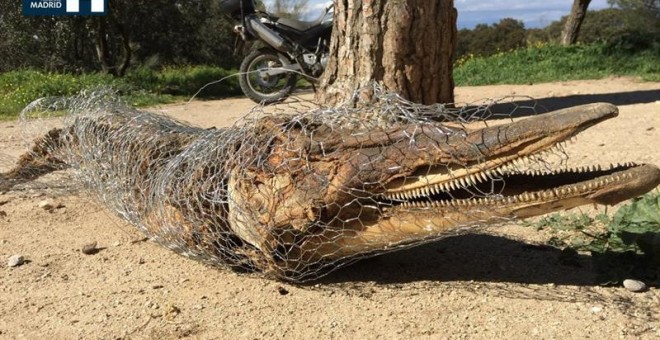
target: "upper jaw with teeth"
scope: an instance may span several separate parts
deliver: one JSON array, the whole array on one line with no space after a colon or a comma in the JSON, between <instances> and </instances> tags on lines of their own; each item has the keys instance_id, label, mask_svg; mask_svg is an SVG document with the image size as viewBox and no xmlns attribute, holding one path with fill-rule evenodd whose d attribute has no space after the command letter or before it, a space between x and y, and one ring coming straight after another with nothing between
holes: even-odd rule
<instances>
[{"instance_id":1,"label":"upper jaw with teeth","mask_svg":"<svg viewBox=\"0 0 660 340\"><path fill-rule=\"evenodd\" d=\"M612 204L628 198L626 194L616 195L609 190L599 191L603 186L620 187L640 175L648 180L632 185L640 187L631 192L647 191L658 185L658 171L655 166L630 163L610 167L604 170L599 166L571 169L533 170L527 168L555 152L563 153L563 145L567 142L574 142L576 134L599 122L617 115L617 108L608 104L596 104L552 113L550 117L536 117L502 126L470 132L465 135L466 140L481 138L481 144L477 144L478 153L474 159L456 159L454 165L430 163L419 167L407 174L387 182L382 196L403 208L417 208L453 204L490 204L558 200L581 196L583 200L577 200L573 203L585 204L584 200L591 199L594 203ZM471 191L471 197L455 197L458 191ZM502 182L501 192L491 192L495 182ZM490 183L491 191L480 196L479 186L488 189ZM510 179L514 177L527 182L520 188L521 184ZM556 181L554 188L543 181ZM501 143L503 138L507 143Z\"/></svg>"},{"instance_id":2,"label":"upper jaw with teeth","mask_svg":"<svg viewBox=\"0 0 660 340\"><path fill-rule=\"evenodd\" d=\"M526 156L518 157L508 161L512 157L505 157L488 162L465 167L435 166L418 170L416 175L408 176L389 183L388 188L384 194L386 198L394 200L406 200L462 189L473 187L487 181L502 180L504 176L515 174L525 174L531 176L541 176L560 171L596 171L596 167L590 167L571 169L552 169L544 171L530 169L530 166L538 164L543 158L555 154L563 153L564 141L545 150ZM570 141L575 141L576 137L572 137ZM496 165L490 169L487 165ZM597 166L597 170L601 170L601 166ZM630 163L630 167L635 165Z\"/></svg>"}]
</instances>

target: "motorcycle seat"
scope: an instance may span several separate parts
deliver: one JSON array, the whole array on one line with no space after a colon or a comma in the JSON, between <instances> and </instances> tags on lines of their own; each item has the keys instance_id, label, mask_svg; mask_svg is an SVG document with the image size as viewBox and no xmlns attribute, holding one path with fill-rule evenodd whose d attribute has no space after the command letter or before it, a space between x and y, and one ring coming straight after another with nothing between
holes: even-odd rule
<instances>
[{"instance_id":1,"label":"motorcycle seat","mask_svg":"<svg viewBox=\"0 0 660 340\"><path fill-rule=\"evenodd\" d=\"M302 21L293 19L285 18L278 18L277 23L294 29L303 32L321 24L325 16L324 12L320 17L312 21Z\"/></svg>"}]
</instances>

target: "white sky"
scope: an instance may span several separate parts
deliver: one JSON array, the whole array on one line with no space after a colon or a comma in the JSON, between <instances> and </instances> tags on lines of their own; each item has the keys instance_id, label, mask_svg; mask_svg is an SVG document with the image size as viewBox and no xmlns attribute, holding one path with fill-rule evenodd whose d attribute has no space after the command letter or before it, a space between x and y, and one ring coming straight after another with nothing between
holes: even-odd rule
<instances>
[{"instance_id":1,"label":"white sky","mask_svg":"<svg viewBox=\"0 0 660 340\"><path fill-rule=\"evenodd\" d=\"M523 21L526 28L543 27L569 13L573 0L511 0L507 1L469 0L455 0L454 2L458 12L458 28L471 28L480 23L491 23L498 22L500 19L508 17ZM330 0L309 0L310 12L307 17L314 18L318 15L325 5L331 2ZM589 9L595 10L609 7L606 0L592 0ZM267 4L269 0L264 0Z\"/></svg>"}]
</instances>

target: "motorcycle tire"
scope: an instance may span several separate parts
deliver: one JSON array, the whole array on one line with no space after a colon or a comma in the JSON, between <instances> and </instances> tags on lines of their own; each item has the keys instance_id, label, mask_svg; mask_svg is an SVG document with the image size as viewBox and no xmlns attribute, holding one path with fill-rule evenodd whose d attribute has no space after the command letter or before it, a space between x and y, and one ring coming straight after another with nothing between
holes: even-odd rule
<instances>
[{"instance_id":1,"label":"motorcycle tire","mask_svg":"<svg viewBox=\"0 0 660 340\"><path fill-rule=\"evenodd\" d=\"M296 74L292 72L283 73L273 76L266 75L258 70L270 68L276 68L293 64L293 63L288 57L269 48L263 48L252 51L241 63L240 70L239 84L244 94L249 98L259 104L266 105L282 101L290 95L295 88L297 80Z\"/></svg>"}]
</instances>

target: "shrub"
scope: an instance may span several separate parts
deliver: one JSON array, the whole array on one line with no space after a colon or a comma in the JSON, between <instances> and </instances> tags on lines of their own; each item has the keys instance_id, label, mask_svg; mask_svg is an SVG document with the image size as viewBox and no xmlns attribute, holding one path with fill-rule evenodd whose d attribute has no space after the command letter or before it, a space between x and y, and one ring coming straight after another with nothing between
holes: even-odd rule
<instances>
[{"instance_id":1,"label":"shrub","mask_svg":"<svg viewBox=\"0 0 660 340\"><path fill-rule=\"evenodd\" d=\"M100 87L112 87L130 104L138 106L153 105L159 103L172 102L177 97L191 97L205 85L227 77L229 78L209 86L200 92L198 98L217 98L241 94L236 77L230 77L235 72L216 67L204 66L186 66L184 67L172 67L157 71L144 68L132 71L125 78L118 78L98 73L76 75L65 73L47 73L31 70L25 70L13 71L0 74L0 119L6 119L14 117L29 103L41 97L74 95L85 89Z\"/></svg>"}]
</instances>

